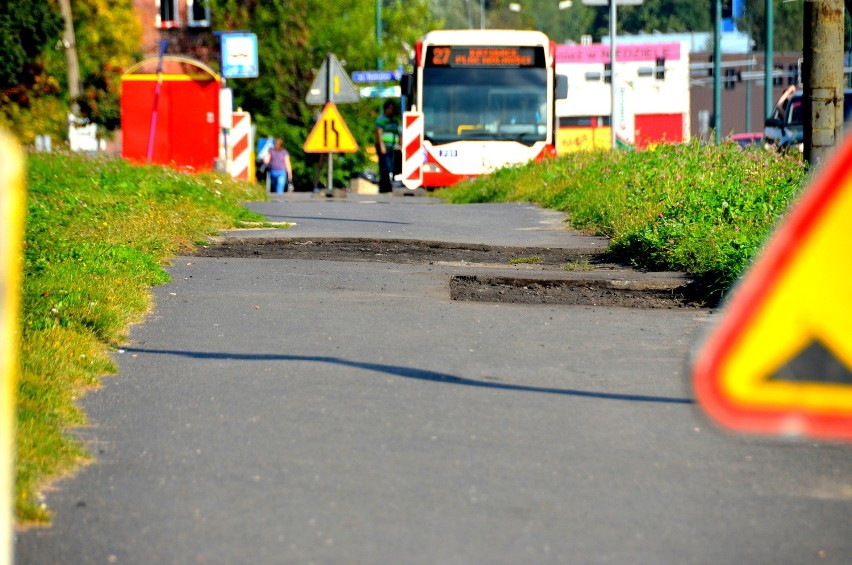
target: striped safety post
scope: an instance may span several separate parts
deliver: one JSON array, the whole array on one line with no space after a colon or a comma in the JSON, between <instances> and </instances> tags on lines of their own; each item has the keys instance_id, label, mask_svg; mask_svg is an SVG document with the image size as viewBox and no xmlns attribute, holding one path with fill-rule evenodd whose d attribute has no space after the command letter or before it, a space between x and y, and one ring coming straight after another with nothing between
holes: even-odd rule
<instances>
[{"instance_id":1,"label":"striped safety post","mask_svg":"<svg viewBox=\"0 0 852 565\"><path fill-rule=\"evenodd\" d=\"M228 139L230 147L230 168L229 173L234 178L249 181L253 180L252 167L251 117L250 113L241 111L233 111L233 124Z\"/></svg>"},{"instance_id":2,"label":"striped safety post","mask_svg":"<svg viewBox=\"0 0 852 565\"><path fill-rule=\"evenodd\" d=\"M422 112L403 112L403 127L401 139L402 143L402 160L401 175L403 184L406 188L415 189L421 186L423 182L423 166L425 160L423 150L424 121Z\"/></svg>"},{"instance_id":3,"label":"striped safety post","mask_svg":"<svg viewBox=\"0 0 852 565\"><path fill-rule=\"evenodd\" d=\"M6 134L0 131L0 565L11 564L13 559L14 490L14 449L16 400L19 346L19 315L22 275L22 258L25 200L24 180L25 174L23 152L18 144Z\"/></svg>"}]
</instances>

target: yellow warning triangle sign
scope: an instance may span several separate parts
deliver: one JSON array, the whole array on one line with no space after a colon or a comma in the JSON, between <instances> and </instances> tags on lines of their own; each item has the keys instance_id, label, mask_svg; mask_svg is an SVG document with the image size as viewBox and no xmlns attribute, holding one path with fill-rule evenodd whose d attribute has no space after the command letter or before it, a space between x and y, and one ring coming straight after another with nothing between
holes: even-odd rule
<instances>
[{"instance_id":1,"label":"yellow warning triangle sign","mask_svg":"<svg viewBox=\"0 0 852 565\"><path fill-rule=\"evenodd\" d=\"M737 430L768 434L852 440L852 226L852 140L851 136L788 217L756 263L734 292L721 321L701 351L695 363L694 384L698 401L714 419L724 426Z\"/></svg>"},{"instance_id":2,"label":"yellow warning triangle sign","mask_svg":"<svg viewBox=\"0 0 852 565\"><path fill-rule=\"evenodd\" d=\"M303 146L303 150L308 153L349 153L358 151L358 145L334 103L328 102L325 106L315 125L309 134Z\"/></svg>"}]
</instances>

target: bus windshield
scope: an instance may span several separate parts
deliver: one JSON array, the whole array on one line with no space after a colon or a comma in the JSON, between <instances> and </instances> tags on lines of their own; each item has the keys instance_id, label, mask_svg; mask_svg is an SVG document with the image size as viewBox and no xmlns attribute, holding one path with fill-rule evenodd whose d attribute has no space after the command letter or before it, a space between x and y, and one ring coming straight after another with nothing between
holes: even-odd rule
<instances>
[{"instance_id":1,"label":"bus windshield","mask_svg":"<svg viewBox=\"0 0 852 565\"><path fill-rule=\"evenodd\" d=\"M425 121L425 138L434 145L438 145L462 140L512 140L530 146L534 143L547 140L547 68L517 68L513 69L480 67L427 67L423 69L422 92L422 110Z\"/></svg>"}]
</instances>

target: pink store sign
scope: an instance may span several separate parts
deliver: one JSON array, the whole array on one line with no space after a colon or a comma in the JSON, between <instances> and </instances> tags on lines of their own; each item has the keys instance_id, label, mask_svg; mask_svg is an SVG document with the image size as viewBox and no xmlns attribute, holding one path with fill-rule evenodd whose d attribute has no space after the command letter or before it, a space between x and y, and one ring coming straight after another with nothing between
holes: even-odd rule
<instances>
[{"instance_id":1,"label":"pink store sign","mask_svg":"<svg viewBox=\"0 0 852 565\"><path fill-rule=\"evenodd\" d=\"M616 45L616 62L654 61L659 58L663 58L667 60L679 60L681 56L681 43L662 43L660 44L630 44ZM604 64L610 61L610 46L606 44L595 44L591 45L556 45L556 63L567 63Z\"/></svg>"}]
</instances>

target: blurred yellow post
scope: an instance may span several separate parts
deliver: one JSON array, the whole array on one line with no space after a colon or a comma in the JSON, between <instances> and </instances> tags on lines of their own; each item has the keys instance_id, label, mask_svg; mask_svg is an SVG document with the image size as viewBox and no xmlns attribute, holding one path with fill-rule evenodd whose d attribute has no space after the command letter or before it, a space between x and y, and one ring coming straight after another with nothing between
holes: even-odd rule
<instances>
[{"instance_id":1,"label":"blurred yellow post","mask_svg":"<svg viewBox=\"0 0 852 565\"><path fill-rule=\"evenodd\" d=\"M0 130L0 565L12 564L13 558L14 506L14 441L19 343L19 313L22 276L22 263L21 254L23 239L24 213L24 162L22 148L10 137Z\"/></svg>"}]
</instances>

